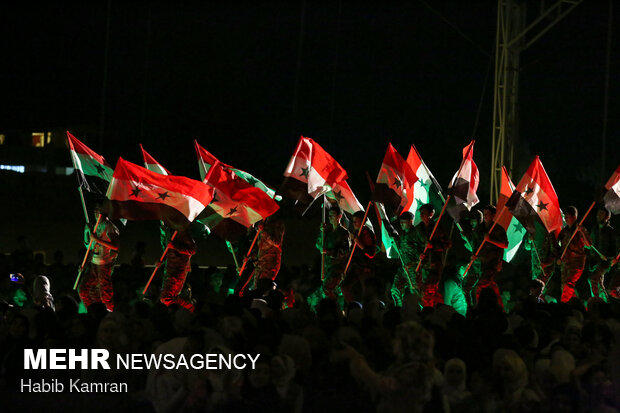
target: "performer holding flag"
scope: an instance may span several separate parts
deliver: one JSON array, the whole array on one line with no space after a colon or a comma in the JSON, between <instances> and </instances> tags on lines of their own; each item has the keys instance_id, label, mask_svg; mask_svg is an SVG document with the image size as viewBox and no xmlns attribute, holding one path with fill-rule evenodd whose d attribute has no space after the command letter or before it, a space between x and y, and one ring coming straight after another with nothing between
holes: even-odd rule
<instances>
[{"instance_id":1,"label":"performer holding flag","mask_svg":"<svg viewBox=\"0 0 620 413\"><path fill-rule=\"evenodd\" d=\"M325 257L324 275L321 287L321 291L325 297L335 300L337 298L335 290L340 284L343 278L343 274L350 251L351 246L351 242L348 230L341 225L342 211L339 206L334 205L328 211L328 223L322 224L316 242L316 247Z\"/></svg>"},{"instance_id":2,"label":"performer holding flag","mask_svg":"<svg viewBox=\"0 0 620 413\"><path fill-rule=\"evenodd\" d=\"M414 185L419 180L412 168L390 143L387 148L381 167L376 180L376 184L372 184L373 199L377 205L378 219L383 222L383 231L386 232L386 237L392 240L398 258L401 264L393 279L391 289L391 296L396 306L401 306L405 293L419 294L415 275L416 265L423 248L420 244L414 226L415 212L405 209L414 202ZM387 214L386 209L399 220L400 230L396 230L392 225ZM384 240L387 256L391 255L391 245Z\"/></svg>"},{"instance_id":3,"label":"performer holding flag","mask_svg":"<svg viewBox=\"0 0 620 413\"><path fill-rule=\"evenodd\" d=\"M346 265L350 250L349 232L341 226L342 210L339 205L335 205L327 211L327 193L334 190L334 196L338 197L342 191L336 195L335 188L343 188L347 178L347 173L341 165L314 140L301 136L284 172L284 180L278 192L287 198L295 200L297 205L307 211L314 201L323 196L323 216L319 235L316 246L321 252L321 273L322 287L311 295L316 300L321 293L332 299L336 298L335 290L341 282ZM329 213L329 224L325 219Z\"/></svg>"},{"instance_id":4,"label":"performer holding flag","mask_svg":"<svg viewBox=\"0 0 620 413\"><path fill-rule=\"evenodd\" d=\"M101 204L97 203L94 211L97 222L94 231L91 231L87 224L84 243L87 248L91 246L92 252L91 261L82 277L78 287L78 293L87 310L93 303L103 303L111 313L114 309L112 275L113 268L118 256L118 252L120 244L119 239L119 230L107 216L101 214Z\"/></svg>"},{"instance_id":5,"label":"performer holding flag","mask_svg":"<svg viewBox=\"0 0 620 413\"><path fill-rule=\"evenodd\" d=\"M256 260L254 264L254 269L250 277L252 281L252 288L262 290L259 286L262 280L270 282L275 281L281 266L282 247L285 230L284 222L278 217L276 213L257 223L257 229L258 233L257 242Z\"/></svg>"},{"instance_id":6,"label":"performer holding flag","mask_svg":"<svg viewBox=\"0 0 620 413\"><path fill-rule=\"evenodd\" d=\"M561 279L562 289L561 302L567 302L572 298L576 296L575 291L575 285L583 273L585 267L586 257L586 253L585 249L591 245L591 240L587 230L577 223L578 215L577 207L569 206L564 212L564 216L566 221L566 225L560 232L558 237L561 253L558 257L558 265L561 265Z\"/></svg>"},{"instance_id":7,"label":"performer holding flag","mask_svg":"<svg viewBox=\"0 0 620 413\"><path fill-rule=\"evenodd\" d=\"M74 286L87 309L92 303L103 303L110 312L114 307L113 300L112 271L118 255L119 241L119 230L106 216L101 214L101 200L104 196L107 188L112 178L113 170L104 158L95 152L67 131L67 140L73 166L74 166L79 185L78 189L86 223L84 241L87 251L81 270L79 282ZM100 200L95 203L94 214L97 222L92 228L89 218L84 197L83 189ZM90 263L85 263L92 248Z\"/></svg>"},{"instance_id":8,"label":"performer holding flag","mask_svg":"<svg viewBox=\"0 0 620 413\"><path fill-rule=\"evenodd\" d=\"M605 275L609 270L617 252L618 248L617 241L617 235L614 229L609 223L611 214L608 209L602 207L597 211L596 223L590 232L593 247L591 250L591 260L593 267L588 279L593 297L599 297L607 303L608 299L604 284L604 279Z\"/></svg>"},{"instance_id":9,"label":"performer holding flag","mask_svg":"<svg viewBox=\"0 0 620 413\"><path fill-rule=\"evenodd\" d=\"M437 304L443 303L443 295L439 288L439 284L443 271L443 252L452 245L443 227L438 225L431 240L431 236L436 223L433 219L435 212L434 207L430 204L424 204L419 208L421 221L415 228L417 240L417 244L426 246L425 251L420 256L420 260L421 264L420 269L419 283L422 303L423 307L433 307Z\"/></svg>"},{"instance_id":10,"label":"performer holding flag","mask_svg":"<svg viewBox=\"0 0 620 413\"><path fill-rule=\"evenodd\" d=\"M164 272L159 297L159 301L168 306L176 304L191 311L194 311L194 305L191 295L191 287L186 282L188 273L191 272L191 258L196 252L196 245L189 229L181 230L172 238L174 231L170 228L162 221L160 221L160 240L163 251L167 250L165 257ZM140 145L146 169L167 176L171 173L158 162Z\"/></svg>"},{"instance_id":11,"label":"performer holding flag","mask_svg":"<svg viewBox=\"0 0 620 413\"><path fill-rule=\"evenodd\" d=\"M469 286L475 286L475 300L477 300L481 292L485 288L491 288L497 296L500 304L501 304L500 294L496 279L502 268L504 249L508 247L508 241L506 232L501 225L493 225L496 219L496 208L492 205L486 205L483 210L483 222L474 229L472 235L473 246L478 250L472 259L478 259L480 263L480 272L470 270L466 278L473 277L473 282L468 279L465 284Z\"/></svg>"},{"instance_id":12,"label":"performer holding flag","mask_svg":"<svg viewBox=\"0 0 620 413\"><path fill-rule=\"evenodd\" d=\"M346 272L345 277L341 285L341 289L346 302L350 303L355 300L360 301L363 295L363 291L359 292L356 286L363 286L363 281L375 275L375 265L374 258L377 251L377 246L375 234L366 218L368 214L363 211L358 211L353 214L353 231L351 235L356 247L352 257L350 257L351 262L350 266Z\"/></svg>"}]
</instances>

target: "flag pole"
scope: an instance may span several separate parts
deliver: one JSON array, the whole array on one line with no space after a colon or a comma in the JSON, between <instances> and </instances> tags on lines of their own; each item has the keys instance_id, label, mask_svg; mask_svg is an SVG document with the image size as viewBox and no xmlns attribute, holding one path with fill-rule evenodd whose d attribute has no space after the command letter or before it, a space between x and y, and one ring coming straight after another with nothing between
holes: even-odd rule
<instances>
[{"instance_id":1,"label":"flag pole","mask_svg":"<svg viewBox=\"0 0 620 413\"><path fill-rule=\"evenodd\" d=\"M620 259L620 253L618 253L618 254L612 262L610 266L610 268L617 263Z\"/></svg>"},{"instance_id":2,"label":"flag pole","mask_svg":"<svg viewBox=\"0 0 620 413\"><path fill-rule=\"evenodd\" d=\"M486 236L482 241L480 245L477 249L469 263L462 277L465 278L474 261L476 260L478 255L486 241ZM507 208L508 207L504 206L501 211L500 213L494 221L491 227L488 232L489 237L490 236L494 228L497 224L497 223L501 218Z\"/></svg>"},{"instance_id":3,"label":"flag pole","mask_svg":"<svg viewBox=\"0 0 620 413\"><path fill-rule=\"evenodd\" d=\"M534 240L531 240L534 251L539 264L539 266L543 275L545 278L546 279L547 274L545 272L539 253ZM547 283L545 280L545 285Z\"/></svg>"},{"instance_id":4,"label":"flag pole","mask_svg":"<svg viewBox=\"0 0 620 413\"><path fill-rule=\"evenodd\" d=\"M239 271L239 277L242 274L251 255L251 253L257 240L259 236L262 232L264 230L260 229L262 230L257 231L252 243L245 257L242 265ZM242 287L239 291L239 296L242 297L244 293L244 291L247 286L252 278L252 274L251 272L246 281Z\"/></svg>"},{"instance_id":5,"label":"flag pole","mask_svg":"<svg viewBox=\"0 0 620 413\"><path fill-rule=\"evenodd\" d=\"M532 240L532 245L539 263L540 268L544 277L545 277L544 284L543 288L541 292L541 296L545 296L544 295L548 287L550 281L554 273L553 270L551 273L548 278L544 268L542 264L542 259L541 261L540 256L536 246L534 240Z\"/></svg>"},{"instance_id":6,"label":"flag pole","mask_svg":"<svg viewBox=\"0 0 620 413\"><path fill-rule=\"evenodd\" d=\"M597 202L593 201L586 213L582 218L578 225L577 225L570 238L568 242L564 248L562 253L560 257L560 260L562 260L566 253L570 244L572 241L574 237L579 230L586 218L596 203Z\"/></svg>"},{"instance_id":7,"label":"flag pole","mask_svg":"<svg viewBox=\"0 0 620 413\"><path fill-rule=\"evenodd\" d=\"M415 272L416 273L418 272L422 263L422 256L426 253L429 248L429 244L430 244L438 227L438 225L443 216L446 209L448 203L451 197L449 194L446 200L438 218L435 223L434 227L428 240L426 244L423 252L420 257L419 261L416 267Z\"/></svg>"},{"instance_id":8,"label":"flag pole","mask_svg":"<svg viewBox=\"0 0 620 413\"><path fill-rule=\"evenodd\" d=\"M231 254L232 254L235 265L236 268L240 275L239 269L239 265L238 260L234 251L234 249L231 242L227 240L225 240L227 247L227 248Z\"/></svg>"},{"instance_id":9,"label":"flag pole","mask_svg":"<svg viewBox=\"0 0 620 413\"><path fill-rule=\"evenodd\" d=\"M444 253L443 255L442 264L444 268L447 261L447 259L450 248L449 246ZM453 221L452 225L451 226L449 237L450 242L452 241L453 231L455 222Z\"/></svg>"},{"instance_id":10,"label":"flag pole","mask_svg":"<svg viewBox=\"0 0 620 413\"><path fill-rule=\"evenodd\" d=\"M354 244L344 271L344 277L346 277L349 268L352 260L353 255L358 244L354 242ZM362 223L359 230L358 231L357 237L359 237L360 236L365 224L367 218L368 212L371 206L371 202L370 200L366 209Z\"/></svg>"},{"instance_id":11,"label":"flag pole","mask_svg":"<svg viewBox=\"0 0 620 413\"><path fill-rule=\"evenodd\" d=\"M323 282L325 275L325 236L326 228L325 229L326 222L326 198L325 194L323 194L322 217L322 237L321 244L322 242L321 255L321 279Z\"/></svg>"},{"instance_id":12,"label":"flag pole","mask_svg":"<svg viewBox=\"0 0 620 413\"><path fill-rule=\"evenodd\" d=\"M172 236L158 262L157 262L153 271L143 291L143 295L145 295L156 273L159 269L163 263L163 261L170 247L172 242L175 238L178 232L179 231L175 231Z\"/></svg>"},{"instance_id":13,"label":"flag pole","mask_svg":"<svg viewBox=\"0 0 620 413\"><path fill-rule=\"evenodd\" d=\"M430 171L430 170L425 163L414 145L412 145L427 172L428 175L433 177L431 180L436 187L439 195L442 202L446 203L446 199L443 195L442 190L438 183L434 178ZM470 247L473 252L473 246L470 242L465 234L463 229L459 222L453 221L462 235L463 240L465 241L466 245ZM462 168L462 163L457 173L457 178ZM453 182L454 184L454 179Z\"/></svg>"},{"instance_id":14,"label":"flag pole","mask_svg":"<svg viewBox=\"0 0 620 413\"><path fill-rule=\"evenodd\" d=\"M256 232L256 233L249 249L247 253L244 257L244 259L241 267L238 274L240 276L243 272L251 255L251 253L257 240L259 236L262 232L262 230L260 230Z\"/></svg>"},{"instance_id":15,"label":"flag pole","mask_svg":"<svg viewBox=\"0 0 620 413\"><path fill-rule=\"evenodd\" d=\"M258 238L263 231L264 227L257 231L255 235L248 251L244 258L241 268L239 269L238 276L241 276L248 262L255 244L256 244ZM239 292L239 297L243 296L243 292L249 282L251 278L251 273L249 277L246 281L242 288ZM276 194L274 191L273 198L274 200L276 196ZM263 224L264 226L264 221Z\"/></svg>"},{"instance_id":16,"label":"flag pole","mask_svg":"<svg viewBox=\"0 0 620 413\"><path fill-rule=\"evenodd\" d=\"M80 282L81 276L85 267L87 259L89 255L93 242L92 235L91 237L86 252L81 265L77 276L73 287L73 290L77 290L79 282ZM99 214L99 216L94 227L93 232L95 235L101 220L101 214Z\"/></svg>"},{"instance_id":17,"label":"flag pole","mask_svg":"<svg viewBox=\"0 0 620 413\"><path fill-rule=\"evenodd\" d=\"M79 177L78 179L78 190L80 197L85 219L87 225L90 225L89 217L87 212L87 208L86 207L82 188L80 184L79 183ZM72 154L71 155L71 150L75 151L75 150L71 141L67 134L67 141L69 146L70 152L70 156L74 170L77 170L77 167L75 163L75 160ZM76 174L76 178L78 176L77 172ZM68 135L68 130L67 133Z\"/></svg>"},{"instance_id":18,"label":"flag pole","mask_svg":"<svg viewBox=\"0 0 620 413\"><path fill-rule=\"evenodd\" d=\"M324 192L320 194L319 194L314 198L313 199L308 206L302 213L301 216L304 216L314 203L320 196L320 195L324 194Z\"/></svg>"},{"instance_id":19,"label":"flag pole","mask_svg":"<svg viewBox=\"0 0 620 413\"><path fill-rule=\"evenodd\" d=\"M85 218L85 220L87 225L90 225L90 223L84 198L83 191L81 186L79 186L78 189Z\"/></svg>"}]
</instances>

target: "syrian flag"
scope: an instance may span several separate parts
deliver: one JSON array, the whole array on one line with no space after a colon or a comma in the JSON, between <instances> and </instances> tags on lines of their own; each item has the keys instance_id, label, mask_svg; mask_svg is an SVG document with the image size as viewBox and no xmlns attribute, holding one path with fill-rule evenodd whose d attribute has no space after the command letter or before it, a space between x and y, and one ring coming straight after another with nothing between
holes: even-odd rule
<instances>
[{"instance_id":1,"label":"syrian flag","mask_svg":"<svg viewBox=\"0 0 620 413\"><path fill-rule=\"evenodd\" d=\"M320 145L313 140L302 136L299 141L289 162L284 172L284 180L278 193L290 198L303 205L308 205L317 197L335 189L338 183L343 188L343 183L347 178L347 172Z\"/></svg>"},{"instance_id":2,"label":"syrian flag","mask_svg":"<svg viewBox=\"0 0 620 413\"><path fill-rule=\"evenodd\" d=\"M234 168L219 161L223 167L231 170L239 177L251 185L260 189L266 193L272 198L279 200L282 198L275 195L275 191L259 180L250 174L242 170ZM204 180L210 168L218 159L201 146L196 141L194 141L198 159L199 169L201 179Z\"/></svg>"},{"instance_id":3,"label":"syrian flag","mask_svg":"<svg viewBox=\"0 0 620 413\"><path fill-rule=\"evenodd\" d=\"M333 203L338 205L342 210L351 214L360 211L364 211L363 206L359 202L346 180L335 185L332 190L326 193L326 197Z\"/></svg>"},{"instance_id":4,"label":"syrian flag","mask_svg":"<svg viewBox=\"0 0 620 413\"><path fill-rule=\"evenodd\" d=\"M238 176L235 171L218 162L208 177L207 184L214 188L213 199L197 219L199 221L221 237L229 241L233 241L242 237L247 233L247 229L257 222L266 218L276 212L279 207L275 200L266 193ZM215 165L215 161L211 165Z\"/></svg>"},{"instance_id":5,"label":"syrian flag","mask_svg":"<svg viewBox=\"0 0 620 413\"><path fill-rule=\"evenodd\" d=\"M604 206L613 214L620 214L620 165L618 167L606 184L605 187L607 190L603 198Z\"/></svg>"},{"instance_id":6,"label":"syrian flag","mask_svg":"<svg viewBox=\"0 0 620 413\"><path fill-rule=\"evenodd\" d=\"M77 174L80 187L89 192L101 195L105 194L108 185L112 178L113 170L103 157L93 151L67 131L67 136L72 162Z\"/></svg>"},{"instance_id":7,"label":"syrian flag","mask_svg":"<svg viewBox=\"0 0 620 413\"><path fill-rule=\"evenodd\" d=\"M414 186L418 179L411 167L389 142L377 179L373 195L374 200L383 204L396 215L400 215L414 200Z\"/></svg>"},{"instance_id":8,"label":"syrian flag","mask_svg":"<svg viewBox=\"0 0 620 413\"><path fill-rule=\"evenodd\" d=\"M514 215L532 236L536 233L536 220L540 220L548 232L553 233L556 238L562 227L562 216L557 195L549 178L538 156L536 156L514 191L506 205Z\"/></svg>"},{"instance_id":9,"label":"syrian flag","mask_svg":"<svg viewBox=\"0 0 620 413\"><path fill-rule=\"evenodd\" d=\"M509 262L512 260L518 249L521 244L526 231L522 224L508 211L504 211L497 223L505 229L508 240L508 247L504 251L504 261ZM502 176L499 199L497 203L497 211L501 211L516 189L510 178L505 167L502 167Z\"/></svg>"},{"instance_id":10,"label":"syrian flag","mask_svg":"<svg viewBox=\"0 0 620 413\"><path fill-rule=\"evenodd\" d=\"M164 175L171 175L171 173L151 156L151 155L146 152L140 143L140 148L143 156L145 167L150 171L158 173Z\"/></svg>"},{"instance_id":11,"label":"syrian flag","mask_svg":"<svg viewBox=\"0 0 620 413\"><path fill-rule=\"evenodd\" d=\"M454 200L454 204L448 206L448 212L456 222L459 222L465 211L470 211L473 206L477 204L479 200L476 194L479 182L479 176L478 169L473 159L473 149L475 141L473 139L470 144L463 149L463 159L458 171L454 176L448 188L448 189Z\"/></svg>"},{"instance_id":12,"label":"syrian flag","mask_svg":"<svg viewBox=\"0 0 620 413\"><path fill-rule=\"evenodd\" d=\"M432 174L422 159L414 145L412 145L408 154L407 163L418 178L413 187L413 195L406 209L414 214L414 224L418 224L421 220L419 210L419 206L429 203L433 205L437 211L442 209L444 200L441 194L441 187Z\"/></svg>"},{"instance_id":13,"label":"syrian flag","mask_svg":"<svg viewBox=\"0 0 620 413\"><path fill-rule=\"evenodd\" d=\"M147 220L161 220L169 227L175 230L185 230L213 199L213 189L202 182L179 176L163 175L152 171L119 158L118 162L106 195L108 199L104 202L103 211L110 219Z\"/></svg>"}]
</instances>

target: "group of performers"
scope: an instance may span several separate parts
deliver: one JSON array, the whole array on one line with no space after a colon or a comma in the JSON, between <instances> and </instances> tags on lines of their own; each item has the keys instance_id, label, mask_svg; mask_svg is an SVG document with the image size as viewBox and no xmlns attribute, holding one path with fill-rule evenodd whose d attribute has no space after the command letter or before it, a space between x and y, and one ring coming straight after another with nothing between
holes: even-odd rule
<instances>
[{"instance_id":1,"label":"group of performers","mask_svg":"<svg viewBox=\"0 0 620 413\"><path fill-rule=\"evenodd\" d=\"M445 303L466 312L467 305L474 305L483 289L491 288L502 305L497 280L502 270L504 251L508 246L507 234L500 225L494 225L497 209L492 205L470 211L462 222L463 230L460 236L468 250L470 261L456 259L457 253L450 254L455 238L447 225L436 225L435 209L430 203L419 207L420 222L414 226L414 213L405 212L392 222L386 220L382 222L394 243L390 247L385 239L378 243L376 235L364 211L355 212L348 226L343 223L343 212L337 204L328 208L326 221L320 227L315 246L323 256L320 288L312 295L315 299L326 297L336 301L341 295L345 303L362 300L365 280L375 277L382 252L391 247L397 248L399 266L391 283L390 293L394 306L402 306L404 295L415 294L423 307ZM566 302L575 296L575 285L584 272L589 249L591 253L592 270L588 278L592 295L607 301L609 296L620 298L620 276L612 279L608 293L604 285L605 276L617 262L615 258L620 241L616 232L609 224L610 212L604 208L598 209L596 225L589 231L578 224L578 211L574 206L564 210L566 224L557 239L545 230L527 238L526 247L532 254L532 277L540 287L531 289L537 299L543 300L545 287L558 265L561 276L561 301ZM112 274L119 250L119 228L97 209L95 215L99 223L95 231L87 226L84 245L92 244L90 260L81 277L78 290L85 307L98 302L103 303L110 312L114 309ZM177 304L193 312L194 302L184 290L185 279L191 270L190 259L196 252L196 244L189 230L178 232L173 238L171 230L162 224L161 234L162 246L167 251L162 265L163 275L159 299L165 305ZM262 281L272 286L280 269L285 226L282 220L274 215L256 223L255 248L251 248L254 266L240 292L259 289Z\"/></svg>"}]
</instances>

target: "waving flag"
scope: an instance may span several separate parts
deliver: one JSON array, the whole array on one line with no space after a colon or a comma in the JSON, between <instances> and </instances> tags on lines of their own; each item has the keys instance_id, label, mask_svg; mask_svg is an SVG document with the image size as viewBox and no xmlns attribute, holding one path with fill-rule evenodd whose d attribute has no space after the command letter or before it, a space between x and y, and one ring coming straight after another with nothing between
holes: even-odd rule
<instances>
[{"instance_id":1,"label":"waving flag","mask_svg":"<svg viewBox=\"0 0 620 413\"><path fill-rule=\"evenodd\" d=\"M238 239L246 234L248 228L255 223L268 217L278 210L278 204L267 194L258 188L253 186L238 176L236 172L218 163L214 168L206 183L214 189L213 200L198 217L198 221L206 225L209 229L228 241L232 241Z\"/></svg>"},{"instance_id":2,"label":"waving flag","mask_svg":"<svg viewBox=\"0 0 620 413\"><path fill-rule=\"evenodd\" d=\"M498 224L502 226L506 232L508 240L508 247L504 251L504 260L509 263L513 258L522 242L526 231L522 224L508 211L504 211L503 215L499 219ZM510 178L505 167L502 167L502 177L499 198L497 204L497 211L501 211L515 190L515 187Z\"/></svg>"},{"instance_id":3,"label":"waving flag","mask_svg":"<svg viewBox=\"0 0 620 413\"><path fill-rule=\"evenodd\" d=\"M159 173L163 175L171 175L171 173L151 156L151 155L146 152L140 143L140 148L143 156L145 167L149 170L153 172Z\"/></svg>"},{"instance_id":4,"label":"waving flag","mask_svg":"<svg viewBox=\"0 0 620 413\"><path fill-rule=\"evenodd\" d=\"M548 232L553 233L556 238L562 227L562 216L557 195L549 178L538 156L536 156L506 204L512 213L533 236L536 232L536 220L540 220Z\"/></svg>"},{"instance_id":5,"label":"waving flag","mask_svg":"<svg viewBox=\"0 0 620 413\"><path fill-rule=\"evenodd\" d=\"M394 214L399 215L414 201L414 186L418 179L411 167L389 142L377 179L373 195L373 199L378 202L382 203L390 209Z\"/></svg>"},{"instance_id":6,"label":"waving flag","mask_svg":"<svg viewBox=\"0 0 620 413\"><path fill-rule=\"evenodd\" d=\"M419 210L419 206L429 203L433 205L437 211L441 210L443 203L442 196L440 195L441 187L432 174L422 159L414 145L412 145L407 158L407 163L418 178L413 187L413 195L408 205L405 209L414 213L414 224L418 224L421 220Z\"/></svg>"},{"instance_id":7,"label":"waving flag","mask_svg":"<svg viewBox=\"0 0 620 413\"><path fill-rule=\"evenodd\" d=\"M613 214L620 214L620 165L618 167L606 184L605 187L607 190L603 198L604 206Z\"/></svg>"},{"instance_id":8,"label":"waving flag","mask_svg":"<svg viewBox=\"0 0 620 413\"><path fill-rule=\"evenodd\" d=\"M260 189L266 193L272 198L279 200L282 198L275 195L275 191L259 180L247 172L244 171L225 164L220 162L223 167L231 170L239 177L244 180L249 184ZM198 144L196 140L194 141L198 159L200 176L203 181L212 165L214 164L217 158L210 153L204 148Z\"/></svg>"},{"instance_id":9,"label":"waving flag","mask_svg":"<svg viewBox=\"0 0 620 413\"><path fill-rule=\"evenodd\" d=\"M479 184L479 175L477 167L473 159L473 149L475 141L473 141L463 149L463 159L458 171L454 176L448 188L454 203L450 202L447 209L448 212L456 222L459 222L463 215L479 202L476 192Z\"/></svg>"},{"instance_id":10,"label":"waving flag","mask_svg":"<svg viewBox=\"0 0 620 413\"><path fill-rule=\"evenodd\" d=\"M77 174L80 187L89 192L101 195L104 195L113 174L113 170L103 157L93 151L67 131L68 143L73 164Z\"/></svg>"},{"instance_id":11,"label":"waving flag","mask_svg":"<svg viewBox=\"0 0 620 413\"><path fill-rule=\"evenodd\" d=\"M469 210L480 201L479 200L476 194L479 182L479 175L477 167L473 159L473 149L475 141L473 141L463 149L463 159L460 167L450 183L449 188L457 204L462 204Z\"/></svg>"},{"instance_id":12,"label":"waving flag","mask_svg":"<svg viewBox=\"0 0 620 413\"><path fill-rule=\"evenodd\" d=\"M108 199L104 203L103 212L111 219L124 218L130 220L162 220L168 226L176 230L184 230L198 216L211 201L213 197L213 189L201 182L184 177L158 174L120 158L119 159L106 195Z\"/></svg>"},{"instance_id":13,"label":"waving flag","mask_svg":"<svg viewBox=\"0 0 620 413\"><path fill-rule=\"evenodd\" d=\"M353 214L358 211L364 211L363 206L359 202L352 190L346 181L340 183L335 185L332 190L328 191L326 194L327 198L338 204L343 211Z\"/></svg>"},{"instance_id":14,"label":"waving flag","mask_svg":"<svg viewBox=\"0 0 620 413\"><path fill-rule=\"evenodd\" d=\"M297 146L285 170L284 174L285 178L278 193L295 200L300 203L306 205L312 202L315 198L332 190L347 179L347 173L320 145L313 140L302 136L298 142Z\"/></svg>"}]
</instances>

